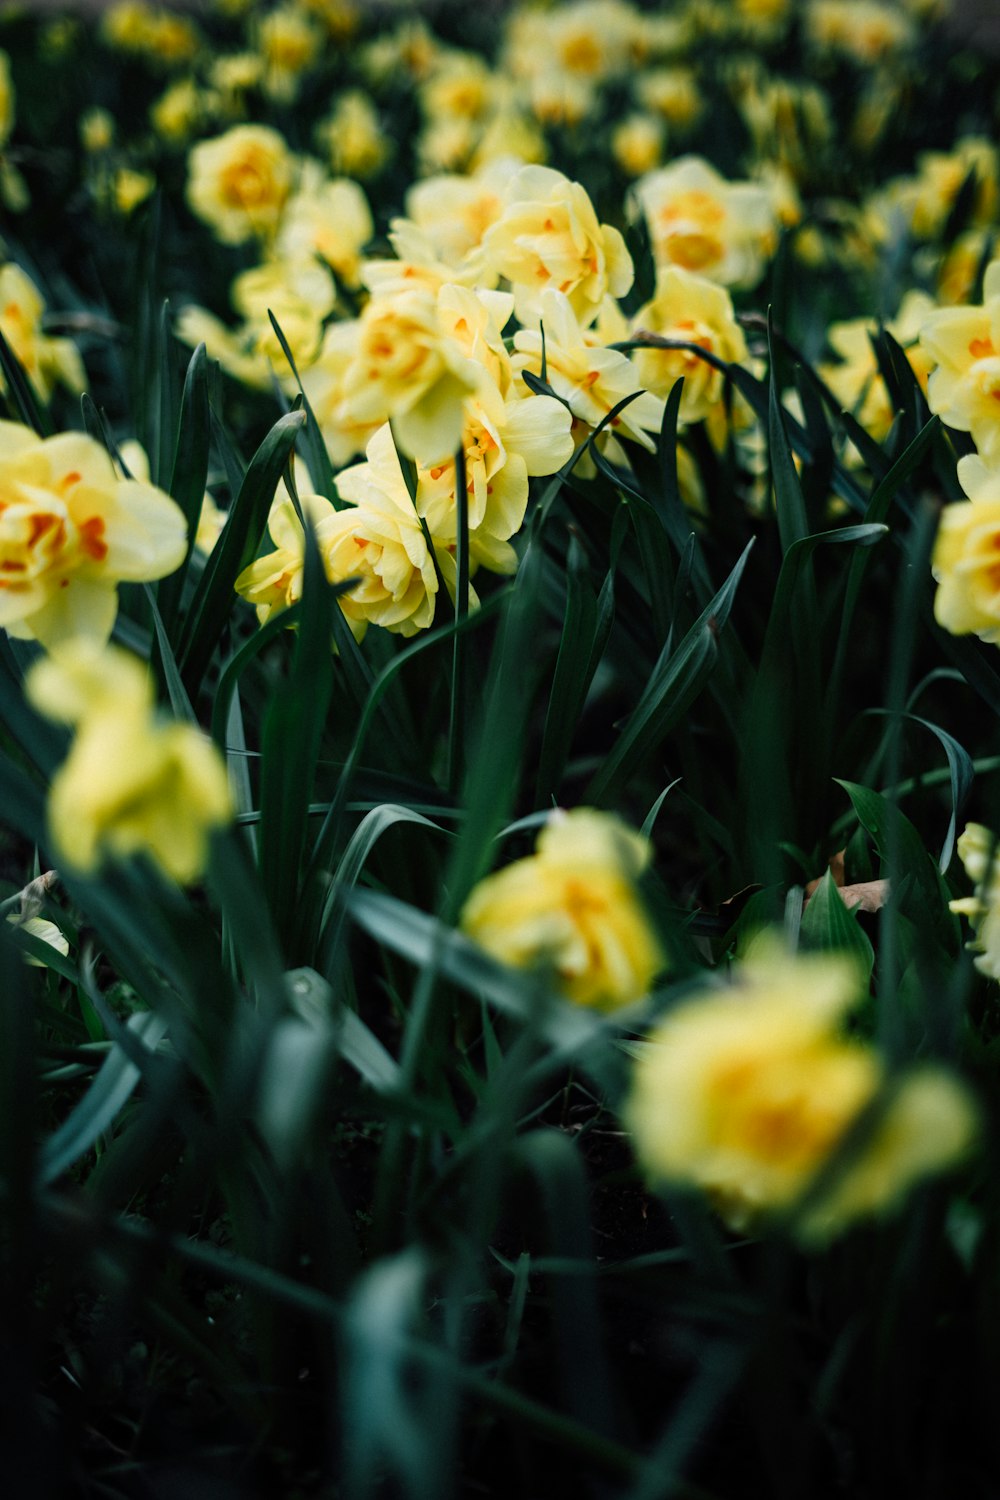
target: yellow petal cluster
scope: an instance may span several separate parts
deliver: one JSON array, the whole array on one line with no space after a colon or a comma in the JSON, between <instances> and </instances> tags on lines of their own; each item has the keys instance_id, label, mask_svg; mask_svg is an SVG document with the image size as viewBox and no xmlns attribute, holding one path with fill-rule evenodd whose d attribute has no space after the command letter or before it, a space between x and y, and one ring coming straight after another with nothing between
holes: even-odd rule
<instances>
[{"instance_id":1,"label":"yellow petal cluster","mask_svg":"<svg viewBox=\"0 0 1000 1500\"><path fill-rule=\"evenodd\" d=\"M766 187L752 182L728 182L705 160L696 156L686 156L639 179L634 191L648 224L655 259L658 265L676 265L731 287L748 287L757 284L777 243L777 222L773 202Z\"/></svg>"},{"instance_id":2,"label":"yellow petal cluster","mask_svg":"<svg viewBox=\"0 0 1000 1500\"><path fill-rule=\"evenodd\" d=\"M825 1189L809 1198L793 1227L806 1240L828 1239L858 1217L890 1208L920 1178L950 1166L968 1150L976 1131L976 1110L957 1078L928 1064L889 1084L885 1063L875 1048L843 1035L841 1021L859 996L858 972L846 955L788 955L775 944L758 942L738 970L735 984L689 998L669 1014L650 1037L636 1069L626 1116L640 1159L654 1180L702 1190L731 1229L753 1230L770 1215L794 1210L867 1109L886 1088L884 1110L873 1113L873 1128Z\"/></svg>"},{"instance_id":3,"label":"yellow petal cluster","mask_svg":"<svg viewBox=\"0 0 1000 1500\"><path fill-rule=\"evenodd\" d=\"M259 125L238 125L217 137L199 142L190 152L187 197L192 211L212 228L221 243L235 245L251 238L267 240L275 233L283 208L292 188L292 160L283 137L273 128Z\"/></svg>"},{"instance_id":4,"label":"yellow petal cluster","mask_svg":"<svg viewBox=\"0 0 1000 1500\"><path fill-rule=\"evenodd\" d=\"M42 322L45 306L42 296L27 274L14 262L0 266L0 329L42 401L47 403L57 382L78 395L86 388L86 376L78 350L70 339L51 337L44 332ZM4 389L3 379L0 375L0 389Z\"/></svg>"},{"instance_id":5,"label":"yellow petal cluster","mask_svg":"<svg viewBox=\"0 0 1000 1500\"><path fill-rule=\"evenodd\" d=\"M20 424L0 422L0 625L16 636L37 639L49 649L73 636L83 634L102 642L110 636L117 610L117 583L151 581L165 576L178 568L185 554L187 529L183 513L171 498L155 486L141 481L119 479L105 450L90 437L68 432L44 440Z\"/></svg>"},{"instance_id":6,"label":"yellow petal cluster","mask_svg":"<svg viewBox=\"0 0 1000 1500\"><path fill-rule=\"evenodd\" d=\"M583 808L553 814L541 833L533 854L484 879L473 891L461 915L461 927L479 945L499 960L517 967L550 968L556 988L575 1003L611 1012L644 996L664 963L664 954L637 891L637 880L650 858L648 841L611 815Z\"/></svg>"},{"instance_id":7,"label":"yellow petal cluster","mask_svg":"<svg viewBox=\"0 0 1000 1500\"><path fill-rule=\"evenodd\" d=\"M726 362L739 362L748 358L745 337L735 319L731 298L724 287L675 266L663 269L658 276L654 298L637 311L633 320L633 337L648 333L669 340L692 344ZM725 374L688 349L637 349L632 357L640 382L649 391L665 398L679 378L684 380L679 416L683 423L694 423L706 418L723 396Z\"/></svg>"},{"instance_id":8,"label":"yellow petal cluster","mask_svg":"<svg viewBox=\"0 0 1000 1500\"><path fill-rule=\"evenodd\" d=\"M932 557L932 569L938 584L934 607L936 621L953 634L976 634L985 641L1000 642L1000 470L990 470L977 455L968 455L958 462L958 476L969 499L947 505L942 511Z\"/></svg>"},{"instance_id":9,"label":"yellow petal cluster","mask_svg":"<svg viewBox=\"0 0 1000 1500\"><path fill-rule=\"evenodd\" d=\"M977 969L995 979L1000 979L1000 870L997 859L997 838L989 828L977 823L970 823L958 838L957 850L968 878L974 883L973 896L953 900L950 904L951 911L968 917L973 927L973 937L968 946L977 955L974 961Z\"/></svg>"},{"instance_id":10,"label":"yellow petal cluster","mask_svg":"<svg viewBox=\"0 0 1000 1500\"><path fill-rule=\"evenodd\" d=\"M599 221L585 188L551 168L530 164L515 174L506 187L503 212L482 238L486 259L498 275L507 279L514 294L514 311L523 325L535 325L540 315L541 295L550 288L566 296L575 314L585 323L592 322L606 296L623 297L631 286L635 272L620 231Z\"/></svg>"},{"instance_id":11,"label":"yellow petal cluster","mask_svg":"<svg viewBox=\"0 0 1000 1500\"><path fill-rule=\"evenodd\" d=\"M192 725L160 720L154 714L150 680L139 661L119 649L76 639L34 665L25 682L29 698L41 712L77 726L68 757L52 780L48 804L49 827L59 862L83 873L93 873L107 860L144 853L170 878L185 885L197 879L206 864L210 830L229 822L233 807L224 762L215 747Z\"/></svg>"},{"instance_id":12,"label":"yellow petal cluster","mask_svg":"<svg viewBox=\"0 0 1000 1500\"><path fill-rule=\"evenodd\" d=\"M986 267L983 302L979 307L948 307L929 314L920 332L920 345L935 365L928 382L928 401L931 411L956 430L969 432L981 457L992 466L1000 465L1000 259Z\"/></svg>"}]
</instances>

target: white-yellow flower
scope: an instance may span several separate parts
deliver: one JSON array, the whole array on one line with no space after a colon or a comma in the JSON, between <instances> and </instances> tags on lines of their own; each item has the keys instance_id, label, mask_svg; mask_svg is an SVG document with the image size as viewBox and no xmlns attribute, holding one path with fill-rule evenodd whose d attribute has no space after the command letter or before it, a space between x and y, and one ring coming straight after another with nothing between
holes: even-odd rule
<instances>
[{"instance_id":1,"label":"white-yellow flower","mask_svg":"<svg viewBox=\"0 0 1000 1500\"><path fill-rule=\"evenodd\" d=\"M266 241L274 235L292 186L292 160L283 137L273 128L257 125L238 125L218 137L200 142L190 152L187 195L190 208L213 229L220 242L237 245L253 237Z\"/></svg>"},{"instance_id":2,"label":"white-yellow flower","mask_svg":"<svg viewBox=\"0 0 1000 1500\"><path fill-rule=\"evenodd\" d=\"M571 1002L609 1012L642 998L665 963L663 951L638 894L637 882L651 855L648 841L615 817L586 807L568 812L554 812L540 834L533 855L517 861L478 883L462 911L461 927L479 945L499 960L516 967L549 967L557 987Z\"/></svg>"},{"instance_id":3,"label":"white-yellow flower","mask_svg":"<svg viewBox=\"0 0 1000 1500\"><path fill-rule=\"evenodd\" d=\"M103 642L109 638L117 612L117 583L150 581L166 576L179 566L186 551L186 523L180 508L167 494L147 482L119 479L105 450L91 438L71 431L44 440L20 424L0 422L0 625L18 637L38 639L49 649L78 634Z\"/></svg>"},{"instance_id":4,"label":"white-yellow flower","mask_svg":"<svg viewBox=\"0 0 1000 1500\"><path fill-rule=\"evenodd\" d=\"M598 222L591 200L582 185L547 167L530 165L519 170L507 185L503 212L486 232L482 242L488 264L512 286L516 316L525 325L538 323L543 292L552 288L566 297L577 317L586 324L592 321L607 294L622 298L632 285L634 272L631 258L619 230Z\"/></svg>"},{"instance_id":5,"label":"white-yellow flower","mask_svg":"<svg viewBox=\"0 0 1000 1500\"><path fill-rule=\"evenodd\" d=\"M207 861L209 833L232 818L232 801L224 761L214 745L193 725L162 720L154 715L152 690L147 672L137 660L115 647L99 647L93 641L73 640L33 666L26 680L27 695L40 711L77 727L69 755L52 780L47 818L59 863L83 873L93 873L105 860L145 853L173 880L187 884L198 878Z\"/></svg>"},{"instance_id":6,"label":"white-yellow flower","mask_svg":"<svg viewBox=\"0 0 1000 1500\"><path fill-rule=\"evenodd\" d=\"M648 224L655 259L659 265L672 264L710 278L726 286L745 287L756 285L777 245L778 226L771 196L764 186L749 182L729 182L701 157L687 156L641 178L634 189Z\"/></svg>"}]
</instances>

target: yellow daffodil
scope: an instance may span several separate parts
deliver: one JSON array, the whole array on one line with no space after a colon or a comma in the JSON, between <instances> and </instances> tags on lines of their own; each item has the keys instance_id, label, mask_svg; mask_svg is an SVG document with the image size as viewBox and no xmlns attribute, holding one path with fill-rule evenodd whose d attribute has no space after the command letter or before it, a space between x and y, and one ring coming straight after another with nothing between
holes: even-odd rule
<instances>
[{"instance_id":1,"label":"yellow daffodil","mask_svg":"<svg viewBox=\"0 0 1000 1500\"><path fill-rule=\"evenodd\" d=\"M887 1082L886 1068L876 1049L841 1034L842 1019L859 997L858 973L849 958L833 955L787 955L774 943L757 940L730 988L713 990L683 1002L654 1030L637 1066L626 1118L643 1164L655 1180L702 1189L731 1229L751 1231L770 1213L792 1209ZM976 1112L963 1087L947 1072L927 1065L900 1079L870 1137L818 1201L811 1202L795 1227L804 1239L826 1239L858 1216L890 1208L919 1178L952 1165L969 1147L976 1130Z\"/></svg>"},{"instance_id":2,"label":"yellow daffodil","mask_svg":"<svg viewBox=\"0 0 1000 1500\"><path fill-rule=\"evenodd\" d=\"M213 229L220 242L237 245L253 237L266 241L273 236L292 186L292 162L284 138L271 127L241 124L214 138L200 142L190 152L187 195L190 208Z\"/></svg>"},{"instance_id":3,"label":"yellow daffodil","mask_svg":"<svg viewBox=\"0 0 1000 1500\"><path fill-rule=\"evenodd\" d=\"M543 294L549 289L560 291L584 325L592 322L606 294L622 298L633 284L633 264L619 230L599 222L585 188L551 168L531 165L523 168L507 183L503 212L486 232L482 242L488 264L511 284L516 315L523 324L537 324Z\"/></svg>"},{"instance_id":4,"label":"yellow daffodil","mask_svg":"<svg viewBox=\"0 0 1000 1500\"><path fill-rule=\"evenodd\" d=\"M983 306L943 308L929 314L920 331L920 346L935 364L928 382L928 401L931 411L956 430L969 432L981 457L991 466L1000 465L1000 260L993 261L985 272Z\"/></svg>"},{"instance_id":5,"label":"yellow daffodil","mask_svg":"<svg viewBox=\"0 0 1000 1500\"><path fill-rule=\"evenodd\" d=\"M611 815L583 808L553 814L538 838L535 853L484 879L472 892L460 918L463 930L491 955L518 968L540 966L551 969L555 985L571 1002L610 1011L642 998L664 964L664 954L638 894L636 884L651 855L647 840Z\"/></svg>"},{"instance_id":6,"label":"yellow daffodil","mask_svg":"<svg viewBox=\"0 0 1000 1500\"><path fill-rule=\"evenodd\" d=\"M989 470L977 455L968 455L958 462L958 477L970 499L946 505L942 512L932 558L932 568L938 584L934 607L937 622L953 634L975 634L984 640L1000 644L1000 470Z\"/></svg>"},{"instance_id":7,"label":"yellow daffodil","mask_svg":"<svg viewBox=\"0 0 1000 1500\"><path fill-rule=\"evenodd\" d=\"M20 362L39 397L47 403L57 382L78 395L86 388L86 377L79 353L74 343L66 338L53 338L43 332L44 301L34 284L20 267L11 262L0 267L0 330ZM1 376L0 389L4 388Z\"/></svg>"},{"instance_id":8,"label":"yellow daffodil","mask_svg":"<svg viewBox=\"0 0 1000 1500\"><path fill-rule=\"evenodd\" d=\"M747 287L756 284L777 244L777 222L770 194L764 186L749 182L728 182L701 157L687 156L641 178L634 189L648 224L657 265L673 264L731 287Z\"/></svg>"},{"instance_id":9,"label":"yellow daffodil","mask_svg":"<svg viewBox=\"0 0 1000 1500\"><path fill-rule=\"evenodd\" d=\"M746 340L735 319L731 299L724 287L677 267L667 267L658 274L655 297L635 313L633 336L641 338L644 333L697 346L725 362L739 363L747 358ZM679 417L683 423L693 423L706 418L723 396L725 375L689 349L635 349L632 360L642 386L664 398L681 377L684 381Z\"/></svg>"},{"instance_id":10,"label":"yellow daffodil","mask_svg":"<svg viewBox=\"0 0 1000 1500\"><path fill-rule=\"evenodd\" d=\"M38 638L48 649L79 633L103 642L111 633L117 610L117 583L156 580L176 570L186 549L186 525L182 511L170 497L150 483L119 479L105 450L90 437L68 432L44 440L20 424L0 422L0 625L16 636Z\"/></svg>"},{"instance_id":11,"label":"yellow daffodil","mask_svg":"<svg viewBox=\"0 0 1000 1500\"><path fill-rule=\"evenodd\" d=\"M152 690L146 670L136 659L114 647L100 648L91 641L75 640L34 665L25 682L28 696L40 711L77 726L68 757L52 780L48 804L49 826L59 863L82 873L94 873L106 859L144 853L172 879L185 884L196 880L206 865L209 832L232 817L232 803L224 762L215 747L191 724L161 720L153 714Z\"/></svg>"}]
</instances>

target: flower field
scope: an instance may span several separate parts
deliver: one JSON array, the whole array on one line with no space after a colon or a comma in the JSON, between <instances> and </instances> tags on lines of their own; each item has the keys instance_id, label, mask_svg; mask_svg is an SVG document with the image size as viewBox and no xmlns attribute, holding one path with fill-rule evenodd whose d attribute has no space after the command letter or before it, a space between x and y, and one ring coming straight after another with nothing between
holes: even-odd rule
<instances>
[{"instance_id":1,"label":"flower field","mask_svg":"<svg viewBox=\"0 0 1000 1500\"><path fill-rule=\"evenodd\" d=\"M949 0L577 0L563 4L408 5L401 0L121 0L103 7L0 5L0 1471L11 1496L123 1500L579 1500L994 1499L1000 1486L994 1415L1000 1396L1000 41L989 7Z\"/></svg>"}]
</instances>

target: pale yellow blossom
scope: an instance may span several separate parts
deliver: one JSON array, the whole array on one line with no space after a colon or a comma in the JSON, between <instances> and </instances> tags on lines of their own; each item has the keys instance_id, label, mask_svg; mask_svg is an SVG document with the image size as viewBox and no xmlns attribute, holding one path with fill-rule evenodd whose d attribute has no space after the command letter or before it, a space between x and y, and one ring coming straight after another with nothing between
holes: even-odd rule
<instances>
[{"instance_id":1,"label":"pale yellow blossom","mask_svg":"<svg viewBox=\"0 0 1000 1500\"><path fill-rule=\"evenodd\" d=\"M700 157L686 156L640 179L633 189L648 223L655 260L659 265L674 264L732 287L749 287L759 281L777 245L778 226L772 198L765 186L749 182L729 182Z\"/></svg>"},{"instance_id":2,"label":"pale yellow blossom","mask_svg":"<svg viewBox=\"0 0 1000 1500\"><path fill-rule=\"evenodd\" d=\"M86 374L78 351L71 339L52 337L44 333L42 326L45 304L35 285L20 267L12 262L0 266L0 329L42 401L48 401L57 382L77 395L86 388ZM5 387L0 377L0 390Z\"/></svg>"},{"instance_id":3,"label":"pale yellow blossom","mask_svg":"<svg viewBox=\"0 0 1000 1500\"><path fill-rule=\"evenodd\" d=\"M728 363L740 363L748 357L745 337L736 321L728 291L717 284L672 265L659 272L654 298L638 310L633 319L633 336L641 338L644 333L694 345ZM689 349L636 349L632 357L638 377L645 389L665 398L679 378L684 380L679 417L684 424L704 420L724 396L725 374Z\"/></svg>"},{"instance_id":4,"label":"pale yellow blossom","mask_svg":"<svg viewBox=\"0 0 1000 1500\"><path fill-rule=\"evenodd\" d=\"M888 1081L884 1062L875 1048L842 1035L842 1017L860 998L859 972L845 955L784 955L776 944L759 941L736 972L736 984L691 997L670 1012L652 1034L638 1064L626 1117L641 1160L654 1180L703 1190L728 1225L739 1233L756 1229L771 1214L793 1211ZM951 1166L967 1152L976 1133L976 1112L965 1089L951 1074L927 1064L900 1079L868 1137L818 1198L807 1201L793 1228L805 1240L829 1239L859 1216L889 1210L918 1179Z\"/></svg>"},{"instance_id":5,"label":"pale yellow blossom","mask_svg":"<svg viewBox=\"0 0 1000 1500\"><path fill-rule=\"evenodd\" d=\"M634 272L631 258L619 230L599 222L586 189L555 170L540 166L525 166L506 185L504 211L483 236L483 246L489 265L512 286L516 314L523 324L537 323L542 295L551 288L566 296L575 314L590 323L607 293L622 298L632 285Z\"/></svg>"},{"instance_id":6,"label":"pale yellow blossom","mask_svg":"<svg viewBox=\"0 0 1000 1500\"><path fill-rule=\"evenodd\" d=\"M534 967L550 970L555 987L572 1002L608 1012L642 999L665 964L664 953L639 896L637 883L652 853L647 840L612 815L587 808L553 812L539 836L534 854L513 863L478 883L460 915L462 928L475 942L500 961L519 968Z\"/></svg>"},{"instance_id":7,"label":"pale yellow blossom","mask_svg":"<svg viewBox=\"0 0 1000 1500\"><path fill-rule=\"evenodd\" d=\"M928 382L928 401L931 411L956 430L969 432L981 457L992 466L1000 465L1000 260L994 260L986 270L982 306L945 308L929 313L920 332L920 347L935 365Z\"/></svg>"},{"instance_id":8,"label":"pale yellow blossom","mask_svg":"<svg viewBox=\"0 0 1000 1500\"><path fill-rule=\"evenodd\" d=\"M90 875L106 861L145 853L170 878L185 885L197 879L206 865L210 832L231 820L232 802L224 761L213 744L193 724L164 721L154 715L152 689L147 672L138 660L114 647L99 648L91 641L74 640L33 666L25 682L28 696L40 710L77 727L68 757L52 779L48 802L49 827L60 866Z\"/></svg>"},{"instance_id":9,"label":"pale yellow blossom","mask_svg":"<svg viewBox=\"0 0 1000 1500\"><path fill-rule=\"evenodd\" d=\"M252 237L268 241L274 234L293 184L292 160L283 137L269 126L239 125L215 138L199 142L190 153L187 195L190 208L211 227L224 244L238 244Z\"/></svg>"},{"instance_id":10,"label":"pale yellow blossom","mask_svg":"<svg viewBox=\"0 0 1000 1500\"><path fill-rule=\"evenodd\" d=\"M117 583L151 581L168 575L180 565L186 551L186 524L180 508L166 493L143 481L119 479L106 451L90 437L69 431L44 440L20 424L1 422L0 427L0 625L15 636L38 639L49 649L75 635L86 635L102 642L108 639L117 613Z\"/></svg>"}]
</instances>

